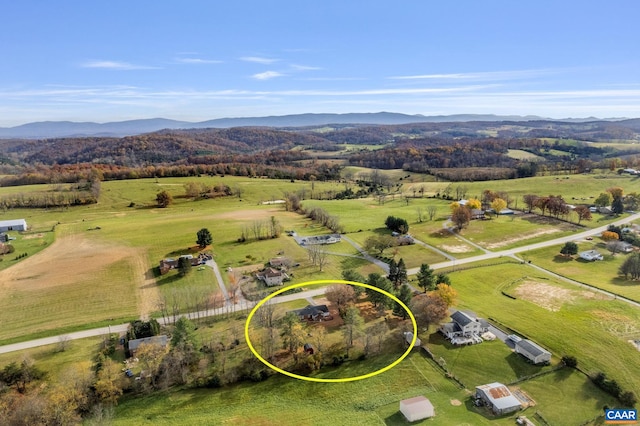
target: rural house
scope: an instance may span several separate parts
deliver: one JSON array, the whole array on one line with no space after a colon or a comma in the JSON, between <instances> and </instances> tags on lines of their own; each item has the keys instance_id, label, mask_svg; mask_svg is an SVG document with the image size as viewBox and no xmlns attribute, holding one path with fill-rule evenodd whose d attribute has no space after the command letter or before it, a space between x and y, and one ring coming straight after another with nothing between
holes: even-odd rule
<instances>
[{"instance_id":1,"label":"rural house","mask_svg":"<svg viewBox=\"0 0 640 426\"><path fill-rule=\"evenodd\" d=\"M299 240L300 245L319 245L332 244L340 242L341 238L340 234L330 234L332 235L312 236L303 238Z\"/></svg>"},{"instance_id":2,"label":"rural house","mask_svg":"<svg viewBox=\"0 0 640 426\"><path fill-rule=\"evenodd\" d=\"M471 213L471 219L484 219L485 217L485 212L484 210L476 209L472 209L470 213Z\"/></svg>"},{"instance_id":3,"label":"rural house","mask_svg":"<svg viewBox=\"0 0 640 426\"><path fill-rule=\"evenodd\" d=\"M522 340L515 342L515 352L524 356L528 359L534 364L549 363L551 358L551 353L530 340L522 339Z\"/></svg>"},{"instance_id":4,"label":"rural house","mask_svg":"<svg viewBox=\"0 0 640 426\"><path fill-rule=\"evenodd\" d=\"M320 321L328 321L333 319L326 305L309 305L304 308L292 311L289 311L294 313L299 316L301 320Z\"/></svg>"},{"instance_id":5,"label":"rural house","mask_svg":"<svg viewBox=\"0 0 640 426\"><path fill-rule=\"evenodd\" d=\"M582 259L589 261L603 260L603 255L601 254L596 250L587 250L589 251L584 251L579 253L579 257Z\"/></svg>"},{"instance_id":6,"label":"rural house","mask_svg":"<svg viewBox=\"0 0 640 426\"><path fill-rule=\"evenodd\" d=\"M25 219L16 219L14 220L10 220L0 221L0 232L15 231L27 231L27 224Z\"/></svg>"},{"instance_id":7,"label":"rural house","mask_svg":"<svg viewBox=\"0 0 640 426\"><path fill-rule=\"evenodd\" d=\"M418 396L400 401L400 411L409 422L413 422L435 416L433 404L428 399L423 396Z\"/></svg>"},{"instance_id":8,"label":"rural house","mask_svg":"<svg viewBox=\"0 0 640 426\"><path fill-rule=\"evenodd\" d=\"M289 279L288 275L284 272L270 267L262 271L257 274L257 278L265 283L269 287L278 285L282 284L284 280Z\"/></svg>"},{"instance_id":9,"label":"rural house","mask_svg":"<svg viewBox=\"0 0 640 426\"><path fill-rule=\"evenodd\" d=\"M280 269L283 268L287 268L292 264L291 260L285 257L277 257L269 260L269 264L271 267Z\"/></svg>"},{"instance_id":10,"label":"rural house","mask_svg":"<svg viewBox=\"0 0 640 426\"><path fill-rule=\"evenodd\" d=\"M165 335L159 335L155 336L137 339L131 340L128 341L128 348L131 357L134 357L136 352L141 344L149 344L158 345L162 347L166 347L168 343L168 337Z\"/></svg>"},{"instance_id":11,"label":"rural house","mask_svg":"<svg viewBox=\"0 0 640 426\"><path fill-rule=\"evenodd\" d=\"M186 255L182 255L177 259L172 258L168 258L164 259L159 262L159 269L162 276L167 273L171 270L177 268L179 263L179 258L185 258L190 260L192 266L196 266L200 265L205 264L207 260L211 260L212 256L209 254L200 253L197 258L190 254Z\"/></svg>"},{"instance_id":12,"label":"rural house","mask_svg":"<svg viewBox=\"0 0 640 426\"><path fill-rule=\"evenodd\" d=\"M481 343L482 341L479 335L488 330L488 324L484 321L462 311L455 311L450 317L453 321L440 326L439 331L454 344Z\"/></svg>"},{"instance_id":13,"label":"rural house","mask_svg":"<svg viewBox=\"0 0 640 426\"><path fill-rule=\"evenodd\" d=\"M512 395L509 389L503 384L495 382L490 384L482 385L476 387L476 392L475 396L477 405L482 404L490 407L494 414L501 415L513 412L521 409L522 407L520 402L516 397Z\"/></svg>"}]
</instances>

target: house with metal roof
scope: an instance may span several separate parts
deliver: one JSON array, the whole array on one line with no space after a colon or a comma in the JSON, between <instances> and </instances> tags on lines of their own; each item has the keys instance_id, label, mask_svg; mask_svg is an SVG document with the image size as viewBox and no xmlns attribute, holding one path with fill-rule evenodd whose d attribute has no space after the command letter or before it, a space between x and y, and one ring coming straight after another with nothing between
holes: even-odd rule
<instances>
[{"instance_id":1,"label":"house with metal roof","mask_svg":"<svg viewBox=\"0 0 640 426\"><path fill-rule=\"evenodd\" d=\"M476 392L475 396L477 403L481 403L490 407L494 414L499 415L507 414L521 409L522 407L520 402L510 391L506 386L497 382L479 386L476 387Z\"/></svg>"},{"instance_id":2,"label":"house with metal roof","mask_svg":"<svg viewBox=\"0 0 640 426\"><path fill-rule=\"evenodd\" d=\"M522 339L522 340L515 342L515 352L524 356L528 359L535 364L549 363L551 358L551 353L545 349L536 344L536 343L526 339Z\"/></svg>"},{"instance_id":3,"label":"house with metal roof","mask_svg":"<svg viewBox=\"0 0 640 426\"><path fill-rule=\"evenodd\" d=\"M155 336L143 338L130 340L128 342L128 349L131 355L131 356L135 356L135 352L139 349L140 345L144 344L151 345L158 345L162 347L166 347L168 343L168 336L164 335L159 335Z\"/></svg>"}]
</instances>

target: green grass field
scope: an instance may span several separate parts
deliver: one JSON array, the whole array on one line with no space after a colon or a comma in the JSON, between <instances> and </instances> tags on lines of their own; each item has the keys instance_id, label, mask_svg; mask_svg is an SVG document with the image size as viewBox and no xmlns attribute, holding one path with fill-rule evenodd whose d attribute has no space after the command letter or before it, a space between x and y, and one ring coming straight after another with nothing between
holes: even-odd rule
<instances>
[{"instance_id":1,"label":"green grass field","mask_svg":"<svg viewBox=\"0 0 640 426\"><path fill-rule=\"evenodd\" d=\"M159 277L155 268L160 259L194 251L197 230L206 226L213 234L212 251L228 286L231 282L225 270L257 266L282 253L301 265L293 269L292 283L340 277L344 269L355 269L363 275L381 270L364 260L346 256L356 253L346 242L326 248L334 252L322 272L310 263L306 252L290 236L238 243L242 230L254 222L276 218L284 229L294 229L302 235L327 234L327 230L298 214L284 212L282 205L261 203L282 198L285 191L305 190L307 194L344 189L344 184L279 181L229 177L177 178L104 182L98 205L50 210L11 210L4 213L6 219L25 217L34 230L31 234L20 234L15 242L16 253L27 252L29 256L15 262L9 254L0 263L0 341L6 343L134 319L144 304L157 316L155 297L201 291L219 292L211 270L195 270L182 279L175 272ZM433 401L441 424L513 424L513 417L494 419L472 407L465 392L446 379L434 364L414 353L398 367L378 377L356 383L333 385L305 383L279 376L257 384L245 383L218 390L178 390L122 401L114 424L271 424L274 418L283 424L314 424L319 420L345 424L404 424L396 409L399 399L424 394ZM604 371L628 390L640 389L640 369L637 352L626 340L639 337L640 311L619 301L609 300L553 280L526 265L510 264L462 270L450 274L462 308L471 309L531 338L554 352L554 362L565 353L577 356L580 366L590 372ZM398 195L383 204L374 199L332 201L304 200L304 206L319 206L339 216L348 236L361 243L374 233L383 232L384 220L390 215L407 219L415 236L460 258L481 253L453 236L439 236L449 201L424 198L405 200ZM562 424L563 415L577 423L596 417L606 397L579 376L565 376L548 375L520 385L539 402L538 410L553 423ZM569 203L575 197L586 203L610 186L621 186L629 192L638 181L630 177L607 173L590 175L550 176L508 181L463 183L468 187L467 197L479 195L484 189L506 190L516 199L527 193L562 194ZM512 380L538 368L522 363L496 341L460 350L434 341L436 351L470 390L481 381ZM474 222L461 234L482 245L502 244L497 250L571 234L574 227L554 231L558 224L502 217L490 221ZM558 260L559 246L524 254L525 259L559 273L637 299L640 294L637 285L621 283L614 278L624 254L595 263ZM241 196L197 201L181 198L184 183L195 180L241 188ZM424 186L426 194L442 190L449 183L428 181L421 176L398 170L385 173L402 183L405 195L412 194L411 186ZM408 267L445 260L441 255L419 246L399 247L396 259L403 258ZM235 323L213 319L212 326L199 328L201 339L229 338L238 328ZM549 395L539 395L547 387L570 399L579 409L573 417ZM174 194L175 203L165 210L153 207L156 192L164 189ZM417 207L438 206L437 221L417 223ZM56 355L44 352L38 356L46 363L70 363L70 351ZM71 346L85 362L91 355L92 348L74 342ZM534 288L530 282L547 284L542 288L561 295L560 300ZM48 268L36 273L34 267L46 256L51 256ZM66 244L60 253L47 249L57 243ZM70 255L69 263L60 263L55 256ZM94 264L111 253L114 258L99 265ZM589 227L607 223L597 216ZM48 190L46 184L21 189ZM0 188L0 194L18 191L14 188ZM451 405L451 399L461 400L462 406ZM515 296L516 300L501 295L500 290ZM39 278L39 288L28 286ZM353 174L367 171L351 167ZM182 298L182 310L190 305Z\"/></svg>"},{"instance_id":2,"label":"green grass field","mask_svg":"<svg viewBox=\"0 0 640 426\"><path fill-rule=\"evenodd\" d=\"M493 319L530 338L551 351L554 356L575 355L581 367L590 372L604 371L619 382L625 389L640 389L640 366L637 362L638 352L627 340L640 337L640 328L632 325L640 323L640 310L625 303L604 297L568 284L559 283L525 265L504 264L495 266L482 267L449 273L459 295L459 307L473 310L481 317ZM503 296L500 290L516 296L516 300ZM537 289L535 283L544 283ZM615 358L609 355L615 353Z\"/></svg>"},{"instance_id":3,"label":"green grass field","mask_svg":"<svg viewBox=\"0 0 640 426\"><path fill-rule=\"evenodd\" d=\"M577 255L570 258L560 255L561 246L555 246L528 252L521 254L522 258L564 276L635 300L640 302L640 285L639 281L626 280L618 274L618 270L628 255L623 253L612 255L603 247L595 241L578 243L579 251L595 249L605 256L603 261L591 262L580 259Z\"/></svg>"}]
</instances>

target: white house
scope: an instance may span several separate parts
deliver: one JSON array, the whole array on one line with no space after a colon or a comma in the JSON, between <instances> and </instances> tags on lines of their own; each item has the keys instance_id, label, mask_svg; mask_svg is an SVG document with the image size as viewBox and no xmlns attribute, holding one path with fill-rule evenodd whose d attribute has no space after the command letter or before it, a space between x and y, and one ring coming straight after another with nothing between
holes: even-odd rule
<instances>
[{"instance_id":1,"label":"white house","mask_svg":"<svg viewBox=\"0 0 640 426\"><path fill-rule=\"evenodd\" d=\"M580 253L579 252L579 257L582 259L589 261L603 260L604 259L602 254L601 254L596 250L587 250L589 251L584 251Z\"/></svg>"},{"instance_id":2,"label":"white house","mask_svg":"<svg viewBox=\"0 0 640 426\"><path fill-rule=\"evenodd\" d=\"M15 231L27 231L27 224L25 219L16 219L14 220L10 220L0 221L0 232Z\"/></svg>"},{"instance_id":3,"label":"white house","mask_svg":"<svg viewBox=\"0 0 640 426\"><path fill-rule=\"evenodd\" d=\"M444 324L440 327L440 331L449 339L462 336L466 337L478 335L487 330L487 325L471 315L462 311L457 311L450 315L452 322Z\"/></svg>"},{"instance_id":4,"label":"white house","mask_svg":"<svg viewBox=\"0 0 640 426\"><path fill-rule=\"evenodd\" d=\"M515 352L524 356L535 364L547 363L550 362L551 357L551 353L545 349L536 344L536 343L526 339L523 339L515 343Z\"/></svg>"},{"instance_id":5,"label":"white house","mask_svg":"<svg viewBox=\"0 0 640 426\"><path fill-rule=\"evenodd\" d=\"M284 280L289 278L285 272L268 267L263 271L257 274L257 276L260 280L264 281L267 286L272 286L281 285Z\"/></svg>"},{"instance_id":6,"label":"white house","mask_svg":"<svg viewBox=\"0 0 640 426\"><path fill-rule=\"evenodd\" d=\"M519 400L511 394L510 390L505 385L495 382L494 383L478 386L476 388L476 392L475 396L476 400L482 401L485 405L489 406L496 415L501 415L513 412L521 409L522 406Z\"/></svg>"},{"instance_id":7,"label":"white house","mask_svg":"<svg viewBox=\"0 0 640 426\"><path fill-rule=\"evenodd\" d=\"M413 422L435 416L433 404L428 399L423 396L419 396L400 401L400 411L409 422Z\"/></svg>"}]
</instances>

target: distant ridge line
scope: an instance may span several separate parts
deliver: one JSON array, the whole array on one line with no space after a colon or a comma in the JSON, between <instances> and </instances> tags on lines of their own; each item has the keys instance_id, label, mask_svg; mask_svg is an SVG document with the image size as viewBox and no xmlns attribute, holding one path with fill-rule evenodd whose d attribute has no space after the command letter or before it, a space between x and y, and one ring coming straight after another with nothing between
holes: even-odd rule
<instances>
[{"instance_id":1,"label":"distant ridge line","mask_svg":"<svg viewBox=\"0 0 640 426\"><path fill-rule=\"evenodd\" d=\"M276 116L221 118L198 122L181 121L162 118L142 119L103 123L87 122L55 121L34 122L12 127L0 128L0 138L36 139L66 137L119 137L130 136L167 129L229 128L234 127L302 127L328 125L392 125L416 123L492 121L498 122L505 121L523 122L530 121L546 121L579 123L594 121L621 121L625 118L601 119L592 117L582 118L553 119L537 116L532 116L481 114L461 114L428 116L386 112L375 113L347 113L343 114L323 113L310 113Z\"/></svg>"}]
</instances>

